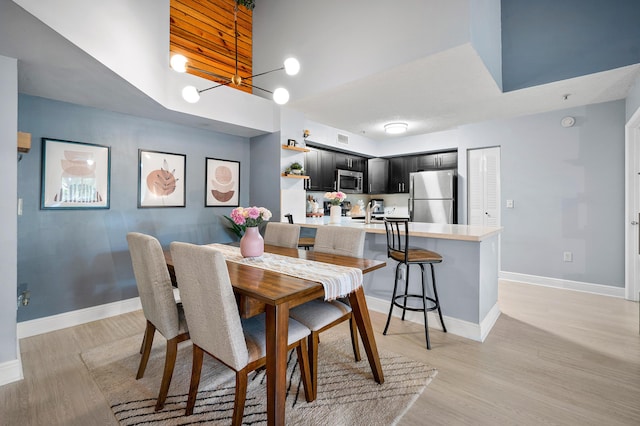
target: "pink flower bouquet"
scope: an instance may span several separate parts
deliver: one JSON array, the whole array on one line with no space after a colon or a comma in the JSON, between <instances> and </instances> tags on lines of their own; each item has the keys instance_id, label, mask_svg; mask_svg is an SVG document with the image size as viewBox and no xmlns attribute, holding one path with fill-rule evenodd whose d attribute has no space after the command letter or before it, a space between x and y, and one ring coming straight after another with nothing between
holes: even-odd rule
<instances>
[{"instance_id":1,"label":"pink flower bouquet","mask_svg":"<svg viewBox=\"0 0 640 426\"><path fill-rule=\"evenodd\" d=\"M234 223L241 226L252 227L256 227L264 221L268 220L272 217L272 213L267 209L263 207L257 207L253 206L248 208L238 207L231 211L231 217Z\"/></svg>"}]
</instances>

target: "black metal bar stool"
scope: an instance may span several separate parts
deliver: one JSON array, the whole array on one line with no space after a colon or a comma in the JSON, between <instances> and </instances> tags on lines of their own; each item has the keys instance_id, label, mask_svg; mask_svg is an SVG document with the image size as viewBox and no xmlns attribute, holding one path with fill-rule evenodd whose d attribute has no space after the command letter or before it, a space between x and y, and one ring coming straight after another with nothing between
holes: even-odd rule
<instances>
[{"instance_id":1,"label":"black metal bar stool","mask_svg":"<svg viewBox=\"0 0 640 426\"><path fill-rule=\"evenodd\" d=\"M315 242L315 238L311 237L300 237L298 243L298 247L307 250L314 247ZM291 213L283 215L288 219L289 224L294 224L294 221Z\"/></svg>"},{"instance_id":2,"label":"black metal bar stool","mask_svg":"<svg viewBox=\"0 0 640 426\"><path fill-rule=\"evenodd\" d=\"M402 308L402 318L404 322L406 310L424 312L425 333L427 349L431 349L428 326L427 313L437 309L444 333L447 331L444 323L436 288L436 283L433 264L443 262L440 254L425 249L409 248L409 242L408 219L394 218L386 218L384 221L387 238L388 257L398 262L395 273L395 280L389 313L383 334L386 335L390 322L394 306ZM422 294L408 294L410 265L420 265L422 276ZM430 264L433 292L433 298L427 296L424 264ZM404 294L397 294L397 289L401 264L406 266L405 289ZM407 301L410 298L422 299L422 307L407 306Z\"/></svg>"}]
</instances>

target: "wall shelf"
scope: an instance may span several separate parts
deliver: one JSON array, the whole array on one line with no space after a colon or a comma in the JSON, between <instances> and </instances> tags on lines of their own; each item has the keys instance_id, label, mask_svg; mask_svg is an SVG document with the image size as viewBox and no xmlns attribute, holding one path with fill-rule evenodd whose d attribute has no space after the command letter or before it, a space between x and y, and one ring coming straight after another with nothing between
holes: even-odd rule
<instances>
[{"instance_id":1,"label":"wall shelf","mask_svg":"<svg viewBox=\"0 0 640 426\"><path fill-rule=\"evenodd\" d=\"M288 174L283 173L282 172L281 177L293 178L300 179L309 179L309 176L303 175Z\"/></svg>"},{"instance_id":2,"label":"wall shelf","mask_svg":"<svg viewBox=\"0 0 640 426\"><path fill-rule=\"evenodd\" d=\"M295 151L302 152L309 152L309 149L302 147L292 146L286 145L282 145L282 149Z\"/></svg>"}]
</instances>

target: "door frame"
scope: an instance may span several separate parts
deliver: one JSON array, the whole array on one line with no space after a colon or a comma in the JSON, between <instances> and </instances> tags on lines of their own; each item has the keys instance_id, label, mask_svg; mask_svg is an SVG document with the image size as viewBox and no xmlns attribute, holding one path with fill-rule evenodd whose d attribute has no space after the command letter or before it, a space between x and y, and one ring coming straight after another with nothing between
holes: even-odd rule
<instances>
[{"instance_id":1,"label":"door frame","mask_svg":"<svg viewBox=\"0 0 640 426\"><path fill-rule=\"evenodd\" d=\"M639 107L625 125L625 191L626 195L625 200L625 298L629 300L638 301L638 294L640 290L640 224L632 225L632 221L640 222L640 109Z\"/></svg>"}]
</instances>

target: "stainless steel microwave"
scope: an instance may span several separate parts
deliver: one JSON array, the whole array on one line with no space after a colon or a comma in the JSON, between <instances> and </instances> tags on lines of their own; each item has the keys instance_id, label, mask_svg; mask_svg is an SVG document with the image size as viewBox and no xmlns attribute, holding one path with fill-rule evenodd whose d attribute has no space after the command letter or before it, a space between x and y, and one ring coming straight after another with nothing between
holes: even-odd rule
<instances>
[{"instance_id":1,"label":"stainless steel microwave","mask_svg":"<svg viewBox=\"0 0 640 426\"><path fill-rule=\"evenodd\" d=\"M341 191L345 193L363 193L363 173L361 172L338 169L337 172L337 190Z\"/></svg>"}]
</instances>

